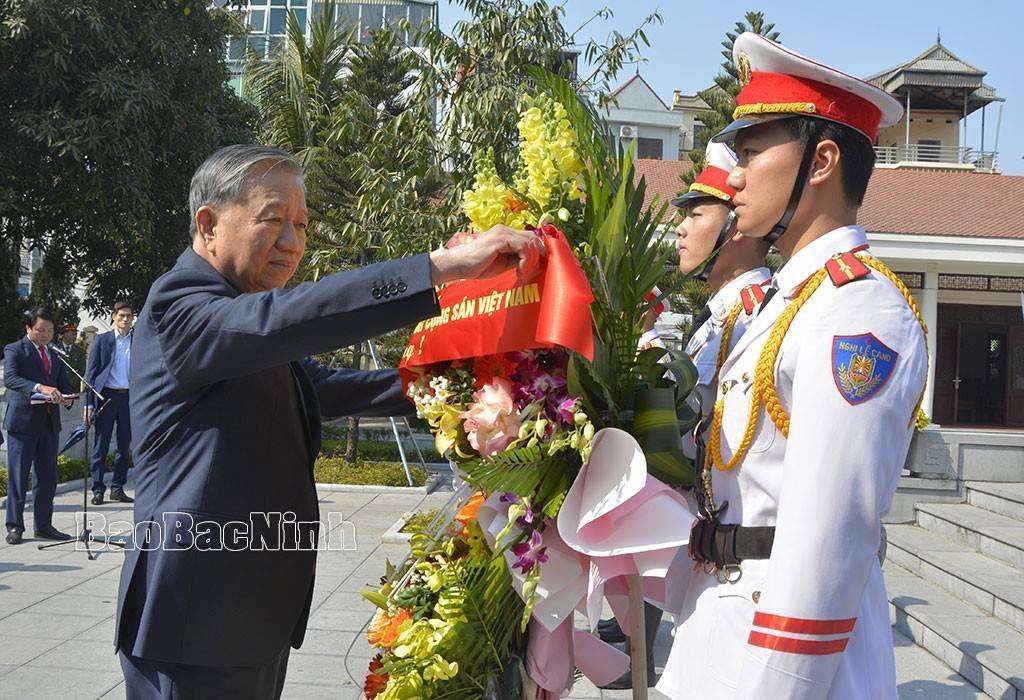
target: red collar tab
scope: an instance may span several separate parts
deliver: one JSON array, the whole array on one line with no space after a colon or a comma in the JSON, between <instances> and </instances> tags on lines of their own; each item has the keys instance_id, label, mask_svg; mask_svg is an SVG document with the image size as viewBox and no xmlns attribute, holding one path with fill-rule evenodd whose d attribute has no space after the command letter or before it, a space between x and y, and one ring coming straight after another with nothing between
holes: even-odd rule
<instances>
[{"instance_id":1,"label":"red collar tab","mask_svg":"<svg viewBox=\"0 0 1024 700\"><path fill-rule=\"evenodd\" d=\"M825 266L829 276L836 287L840 287L850 282L868 276L870 269L851 251L835 255L828 260Z\"/></svg>"},{"instance_id":2,"label":"red collar tab","mask_svg":"<svg viewBox=\"0 0 1024 700\"><path fill-rule=\"evenodd\" d=\"M740 296L744 310L747 315L752 315L757 309L765 298L765 292L761 284L750 284L741 291Z\"/></svg>"},{"instance_id":3,"label":"red collar tab","mask_svg":"<svg viewBox=\"0 0 1024 700\"><path fill-rule=\"evenodd\" d=\"M880 109L869 100L837 86L811 79L780 73L753 71L750 82L741 90L736 99L737 108L735 118L748 115L762 115L786 113L820 117L852 127L867 136L873 144L876 140L882 115Z\"/></svg>"}]
</instances>

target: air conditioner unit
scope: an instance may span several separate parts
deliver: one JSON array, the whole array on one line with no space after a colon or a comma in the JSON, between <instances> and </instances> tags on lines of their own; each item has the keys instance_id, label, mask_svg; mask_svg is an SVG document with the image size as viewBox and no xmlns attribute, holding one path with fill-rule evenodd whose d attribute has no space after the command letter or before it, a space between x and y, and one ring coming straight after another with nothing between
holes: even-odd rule
<instances>
[{"instance_id":1,"label":"air conditioner unit","mask_svg":"<svg viewBox=\"0 0 1024 700\"><path fill-rule=\"evenodd\" d=\"M621 125L619 131L619 138L625 138L630 139L638 137L638 131L637 127L630 125Z\"/></svg>"}]
</instances>

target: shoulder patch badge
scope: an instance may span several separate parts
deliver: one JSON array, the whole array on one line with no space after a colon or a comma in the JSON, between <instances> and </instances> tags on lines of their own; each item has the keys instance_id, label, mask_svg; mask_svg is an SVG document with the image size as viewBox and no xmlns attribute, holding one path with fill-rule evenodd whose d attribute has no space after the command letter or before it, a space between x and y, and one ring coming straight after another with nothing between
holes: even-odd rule
<instances>
[{"instance_id":1,"label":"shoulder patch badge","mask_svg":"<svg viewBox=\"0 0 1024 700\"><path fill-rule=\"evenodd\" d=\"M852 336L834 336L832 346L832 372L835 383L840 393L849 404L855 405L865 402L875 396L884 386L891 377L895 369L899 354L880 341L872 333Z\"/></svg>"}]
</instances>

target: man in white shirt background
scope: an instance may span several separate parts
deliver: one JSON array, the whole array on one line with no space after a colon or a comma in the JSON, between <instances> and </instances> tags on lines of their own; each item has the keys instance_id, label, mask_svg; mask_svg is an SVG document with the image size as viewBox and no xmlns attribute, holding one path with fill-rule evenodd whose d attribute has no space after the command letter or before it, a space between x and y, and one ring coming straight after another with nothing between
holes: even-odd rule
<instances>
[{"instance_id":1,"label":"man in white shirt background","mask_svg":"<svg viewBox=\"0 0 1024 700\"><path fill-rule=\"evenodd\" d=\"M106 458L116 425L117 449L111 483L110 499L126 503L134 502L124 491L130 460L131 433L129 407L129 371L132 329L135 317L133 308L128 301L120 301L114 304L112 315L114 329L97 336L90 351L86 375L86 379L103 397L102 401L91 391L86 392L85 420L95 423L95 436L91 458L93 505L102 505L106 488L105 481Z\"/></svg>"}]
</instances>

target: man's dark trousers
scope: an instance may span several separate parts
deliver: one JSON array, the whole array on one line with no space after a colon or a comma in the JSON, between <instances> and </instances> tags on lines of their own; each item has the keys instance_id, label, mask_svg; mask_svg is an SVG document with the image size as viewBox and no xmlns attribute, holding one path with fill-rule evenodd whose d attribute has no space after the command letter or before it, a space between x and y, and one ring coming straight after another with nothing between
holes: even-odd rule
<instances>
[{"instance_id":1,"label":"man's dark trousers","mask_svg":"<svg viewBox=\"0 0 1024 700\"><path fill-rule=\"evenodd\" d=\"M280 699L285 681L290 648L287 644L279 655L259 667L203 667L161 662L128 655L121 651L119 657L125 679L126 700L178 700L182 698L193 700L220 700L232 698Z\"/></svg>"},{"instance_id":2,"label":"man's dark trousers","mask_svg":"<svg viewBox=\"0 0 1024 700\"><path fill-rule=\"evenodd\" d=\"M126 482L129 462L131 435L129 401L129 390L105 388L102 393L106 401L101 403L95 417L95 441L93 445L91 471L93 492L101 494L106 490L104 481L107 456L116 423L116 440L117 450L111 484L111 490L123 488Z\"/></svg>"},{"instance_id":3,"label":"man's dark trousers","mask_svg":"<svg viewBox=\"0 0 1024 700\"><path fill-rule=\"evenodd\" d=\"M6 508L6 528L16 527L25 530L23 515L30 471L34 471L33 490L33 513L35 530L46 530L52 526L53 501L57 480L56 458L58 449L59 431L44 430L33 434L8 432L8 494Z\"/></svg>"}]
</instances>

